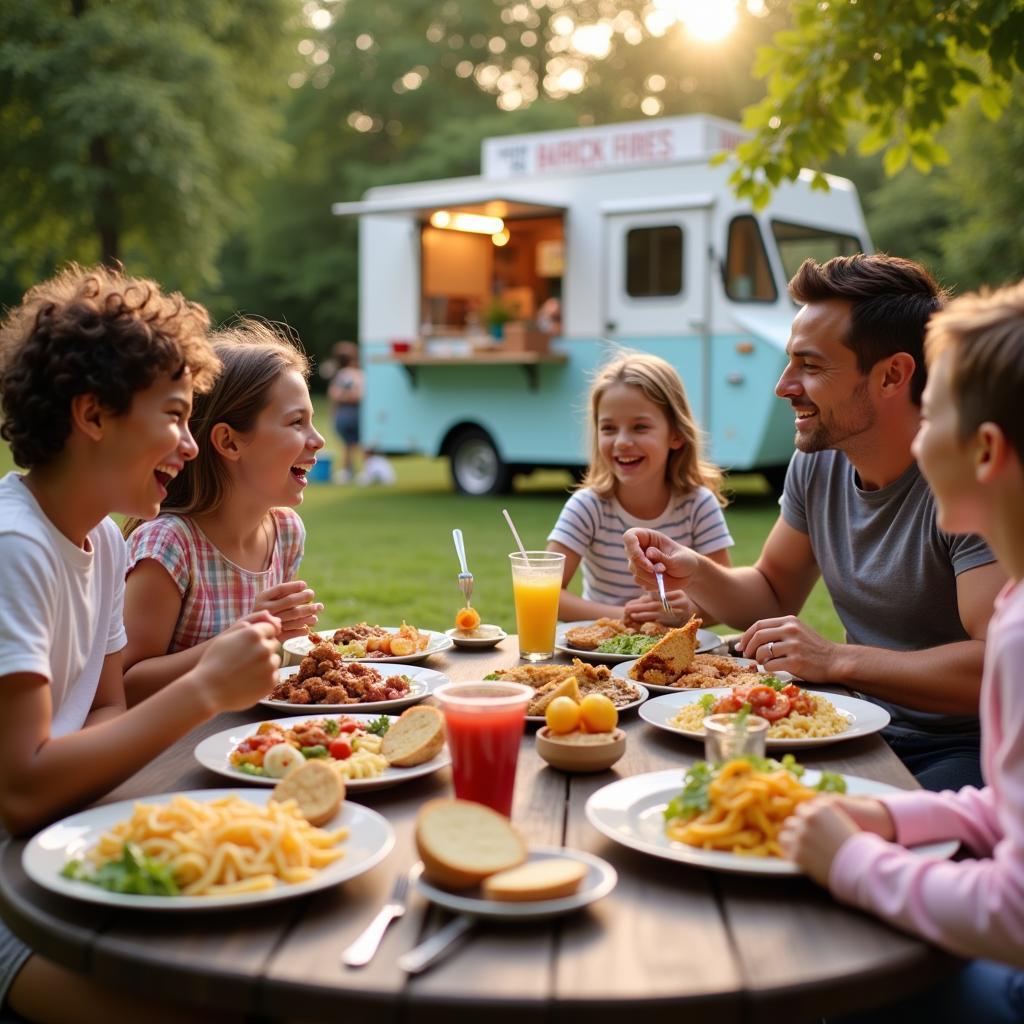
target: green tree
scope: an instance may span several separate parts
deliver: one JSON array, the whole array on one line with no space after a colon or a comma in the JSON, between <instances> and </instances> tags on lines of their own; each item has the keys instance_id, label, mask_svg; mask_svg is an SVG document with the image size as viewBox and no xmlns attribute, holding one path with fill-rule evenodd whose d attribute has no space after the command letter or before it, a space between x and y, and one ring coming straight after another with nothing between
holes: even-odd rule
<instances>
[{"instance_id":1,"label":"green tree","mask_svg":"<svg viewBox=\"0 0 1024 1024\"><path fill-rule=\"evenodd\" d=\"M337 338L357 336L357 224L329 214L332 202L356 199L374 185L478 174L481 139L491 136L702 110L733 118L760 93L748 71L756 48L780 22L776 14L758 19L744 12L732 37L712 49L689 39L676 23L652 33L644 20L645 0L623 0L615 4L578 0L544 6L521 2L455 3L450 0L376 0L372 3L325 4L310 13L296 43L299 63L289 80L293 90L284 136L293 154L286 167L258 190L252 219L223 252L221 289L202 296L220 318L242 308L295 326L308 349L323 355ZM597 26L607 48L588 52L573 48L566 26Z\"/></svg>"},{"instance_id":2,"label":"green tree","mask_svg":"<svg viewBox=\"0 0 1024 1024\"><path fill-rule=\"evenodd\" d=\"M286 25L296 10L291 0L96 0L6 0L0 7L0 146L5 154L5 180L0 195L0 229L5 239L4 266L26 284L70 257L86 261L117 259L185 287L216 278L216 256L227 233L243 214L254 176L274 168L286 151L276 136L279 100L286 89L282 61L287 55Z\"/></svg>"},{"instance_id":3,"label":"green tree","mask_svg":"<svg viewBox=\"0 0 1024 1024\"><path fill-rule=\"evenodd\" d=\"M949 152L935 137L952 112L975 96L983 113L995 121L1010 102L1013 76L1024 69L1024 0L794 0L790 6L791 28L778 32L758 56L755 73L766 80L767 96L746 111L745 124L755 135L736 150L738 164L731 179L737 193L762 206L781 180L794 180L804 166L816 170L815 186L828 188L822 171L831 156L846 151L848 128L865 125L859 148L866 154L884 151L884 170L893 176L909 162L922 173L949 161Z\"/></svg>"}]
</instances>

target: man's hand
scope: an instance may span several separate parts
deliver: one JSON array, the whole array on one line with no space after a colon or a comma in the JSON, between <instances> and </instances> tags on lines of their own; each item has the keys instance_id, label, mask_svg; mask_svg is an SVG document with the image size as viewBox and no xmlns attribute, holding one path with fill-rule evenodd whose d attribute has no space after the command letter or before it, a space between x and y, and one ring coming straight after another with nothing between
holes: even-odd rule
<instances>
[{"instance_id":1,"label":"man's hand","mask_svg":"<svg viewBox=\"0 0 1024 1024\"><path fill-rule=\"evenodd\" d=\"M237 623L209 643L193 672L197 683L202 689L202 695L218 711L247 709L267 695L274 686L275 672L280 665L280 658L277 653L278 639L281 632L280 622L265 611L249 616L248 621Z\"/></svg>"},{"instance_id":2,"label":"man's hand","mask_svg":"<svg viewBox=\"0 0 1024 1024\"><path fill-rule=\"evenodd\" d=\"M891 814L882 802L871 798L823 795L798 806L794 814L785 821L779 835L779 842L786 855L823 886L827 886L831 864L843 842L859 831L872 832L889 841L895 840L895 827Z\"/></svg>"},{"instance_id":3,"label":"man's hand","mask_svg":"<svg viewBox=\"0 0 1024 1024\"><path fill-rule=\"evenodd\" d=\"M685 590L688 583L699 567L699 560L696 553L658 532L640 528L632 528L623 535L624 546L629 560L630 568L638 584L645 590L656 592L657 584L654 573L657 568L664 571L666 587L675 590Z\"/></svg>"},{"instance_id":4,"label":"man's hand","mask_svg":"<svg viewBox=\"0 0 1024 1024\"><path fill-rule=\"evenodd\" d=\"M642 623L652 621L675 627L686 620L697 610L683 590L670 590L665 593L673 612L672 616L666 613L657 594L647 593L626 603L623 618L627 623L632 622Z\"/></svg>"},{"instance_id":5,"label":"man's hand","mask_svg":"<svg viewBox=\"0 0 1024 1024\"><path fill-rule=\"evenodd\" d=\"M844 645L829 642L793 615L760 620L754 623L742 635L736 645L744 656L754 659L765 666L769 672L786 671L799 678L819 682L835 681L838 658Z\"/></svg>"},{"instance_id":6,"label":"man's hand","mask_svg":"<svg viewBox=\"0 0 1024 1024\"><path fill-rule=\"evenodd\" d=\"M254 604L254 612L265 611L280 620L282 633L280 639L285 640L305 635L307 627L312 628L317 625L319 612L323 611L324 605L315 601L315 593L304 581L295 580L271 587L257 595Z\"/></svg>"}]
</instances>

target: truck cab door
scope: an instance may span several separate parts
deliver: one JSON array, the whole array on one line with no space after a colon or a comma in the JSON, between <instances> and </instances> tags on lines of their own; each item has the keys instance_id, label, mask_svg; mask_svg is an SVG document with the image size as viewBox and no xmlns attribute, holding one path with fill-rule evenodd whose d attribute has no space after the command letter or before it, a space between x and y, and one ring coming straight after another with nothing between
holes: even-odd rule
<instances>
[{"instance_id":1,"label":"truck cab door","mask_svg":"<svg viewBox=\"0 0 1024 1024\"><path fill-rule=\"evenodd\" d=\"M670 337L701 336L706 332L709 290L708 225L709 210L705 209L606 214L605 223L607 279L605 285L605 332L608 337L625 342L646 337Z\"/></svg>"}]
</instances>

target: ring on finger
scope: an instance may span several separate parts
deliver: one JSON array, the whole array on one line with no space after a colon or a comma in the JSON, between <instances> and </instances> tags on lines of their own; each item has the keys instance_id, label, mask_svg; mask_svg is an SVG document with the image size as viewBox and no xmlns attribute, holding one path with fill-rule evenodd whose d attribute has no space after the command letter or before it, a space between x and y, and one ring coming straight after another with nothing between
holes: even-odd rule
<instances>
[{"instance_id":1,"label":"ring on finger","mask_svg":"<svg viewBox=\"0 0 1024 1024\"><path fill-rule=\"evenodd\" d=\"M769 660L773 660L775 658L774 649L774 642L769 642L768 646Z\"/></svg>"}]
</instances>

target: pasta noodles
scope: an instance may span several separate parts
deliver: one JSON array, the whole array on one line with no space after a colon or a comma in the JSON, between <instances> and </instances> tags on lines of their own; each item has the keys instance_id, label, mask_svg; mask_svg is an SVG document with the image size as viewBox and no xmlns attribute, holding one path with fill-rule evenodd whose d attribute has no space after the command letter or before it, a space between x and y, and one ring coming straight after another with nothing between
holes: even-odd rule
<instances>
[{"instance_id":1,"label":"pasta noodles","mask_svg":"<svg viewBox=\"0 0 1024 1024\"><path fill-rule=\"evenodd\" d=\"M800 696L799 704L794 700L786 714L773 720L760 709L755 708L754 713L770 719L770 725L766 734L769 739L804 739L830 737L846 731L850 726L849 718L840 713L832 703L822 696L799 690ZM706 704L698 700L681 708L675 716L668 720L668 724L687 732L704 734L703 719L718 710L727 710L713 703ZM737 706L728 710L738 710Z\"/></svg>"},{"instance_id":2,"label":"pasta noodles","mask_svg":"<svg viewBox=\"0 0 1024 1024\"><path fill-rule=\"evenodd\" d=\"M293 884L309 880L321 869L345 855L337 845L349 836L346 827L328 831L311 826L299 813L295 801L255 805L235 796L201 803L179 794L165 804L136 803L131 817L104 833L85 858L97 867L121 857L126 843L135 843L145 855L169 868L182 895L205 896L242 894L270 889L280 883Z\"/></svg>"},{"instance_id":3,"label":"pasta noodles","mask_svg":"<svg viewBox=\"0 0 1024 1024\"><path fill-rule=\"evenodd\" d=\"M339 774L344 780L357 780L374 778L381 775L388 768L388 762L382 755L365 748L361 747L355 750L347 759L328 762Z\"/></svg>"},{"instance_id":4,"label":"pasta noodles","mask_svg":"<svg viewBox=\"0 0 1024 1024\"><path fill-rule=\"evenodd\" d=\"M745 856L783 856L777 840L782 824L800 803L813 798L822 790L845 791L845 783L841 777L825 773L816 789L802 784L792 769L796 765L790 760L783 763L740 757L714 769L701 761L688 774L684 798L690 791L690 799L671 803L666 813L666 834L673 840L708 850L726 851ZM694 789L703 800L694 800L692 793Z\"/></svg>"}]
</instances>

